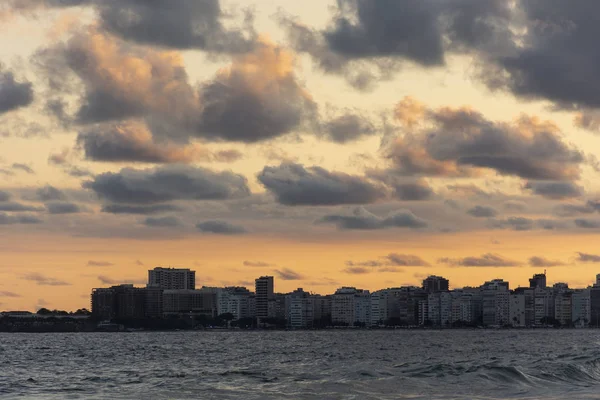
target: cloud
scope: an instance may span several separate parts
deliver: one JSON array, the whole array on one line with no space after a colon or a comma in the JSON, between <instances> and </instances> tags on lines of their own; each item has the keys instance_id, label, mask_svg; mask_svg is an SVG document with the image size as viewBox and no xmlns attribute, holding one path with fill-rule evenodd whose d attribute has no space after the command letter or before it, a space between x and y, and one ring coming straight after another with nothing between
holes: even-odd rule
<instances>
[{"instance_id":1,"label":"cloud","mask_svg":"<svg viewBox=\"0 0 600 400\"><path fill-rule=\"evenodd\" d=\"M337 225L338 229L343 230L374 230L392 228L404 228L417 229L427 227L428 223L407 210L400 210L390 214L387 217L383 218L371 213L362 207L358 207L354 211L352 216L340 215L327 215L316 222L319 223L332 223Z\"/></svg>"},{"instance_id":2,"label":"cloud","mask_svg":"<svg viewBox=\"0 0 600 400\"><path fill-rule=\"evenodd\" d=\"M83 187L92 190L102 199L118 203L148 205L176 200L220 200L245 197L251 194L244 176L230 172L215 172L204 168L178 165L169 165L150 169L140 170L125 168L116 173L107 172L96 176L91 180L83 183Z\"/></svg>"},{"instance_id":3,"label":"cloud","mask_svg":"<svg viewBox=\"0 0 600 400\"><path fill-rule=\"evenodd\" d=\"M0 212L0 225L26 224L38 224L44 222L37 217L29 215L21 215L15 216Z\"/></svg>"},{"instance_id":4,"label":"cloud","mask_svg":"<svg viewBox=\"0 0 600 400\"><path fill-rule=\"evenodd\" d=\"M596 229L600 228L600 221L596 220L585 219L581 218L582 219L575 219L574 223L578 228L589 229Z\"/></svg>"},{"instance_id":5,"label":"cloud","mask_svg":"<svg viewBox=\"0 0 600 400\"><path fill-rule=\"evenodd\" d=\"M11 71L5 71L0 63L0 115L29 105L34 101L34 91L31 83L27 81L22 82L18 82Z\"/></svg>"},{"instance_id":6,"label":"cloud","mask_svg":"<svg viewBox=\"0 0 600 400\"><path fill-rule=\"evenodd\" d=\"M159 204L147 206L138 206L126 205L114 204L110 204L102 207L102 212L106 213L119 214L149 215L181 210L182 209L174 205L166 204Z\"/></svg>"},{"instance_id":7,"label":"cloud","mask_svg":"<svg viewBox=\"0 0 600 400\"><path fill-rule=\"evenodd\" d=\"M83 124L111 121L143 116L151 112L155 117L167 116L172 119L183 118L180 114L189 112L197 107L197 96L194 89L190 86L181 55L176 53L132 46L93 27L89 27L75 32L67 42L40 51L36 57L37 63L43 68L55 93L54 97L74 92L71 77L67 72L71 70L83 85L84 91L78 102L79 107L74 116L68 115L63 117L65 123L78 122Z\"/></svg>"},{"instance_id":8,"label":"cloud","mask_svg":"<svg viewBox=\"0 0 600 400\"><path fill-rule=\"evenodd\" d=\"M372 271L371 269L363 267L349 267L345 269L342 271L348 274L352 274L359 275L371 273Z\"/></svg>"},{"instance_id":9,"label":"cloud","mask_svg":"<svg viewBox=\"0 0 600 400\"><path fill-rule=\"evenodd\" d=\"M81 212L81 208L77 204L73 203L63 202L51 202L46 204L47 211L51 214L72 214Z\"/></svg>"},{"instance_id":10,"label":"cloud","mask_svg":"<svg viewBox=\"0 0 600 400\"><path fill-rule=\"evenodd\" d=\"M151 227L163 228L168 227L177 227L182 225L182 222L178 218L171 216L163 217L156 218L150 217L146 218L143 222L144 225Z\"/></svg>"},{"instance_id":11,"label":"cloud","mask_svg":"<svg viewBox=\"0 0 600 400\"><path fill-rule=\"evenodd\" d=\"M583 262L585 262L600 263L600 255L596 255L587 253L578 252L577 255L578 255L577 260Z\"/></svg>"},{"instance_id":12,"label":"cloud","mask_svg":"<svg viewBox=\"0 0 600 400\"><path fill-rule=\"evenodd\" d=\"M261 261L244 261L243 264L244 266L253 267L271 267L275 265L273 264Z\"/></svg>"},{"instance_id":13,"label":"cloud","mask_svg":"<svg viewBox=\"0 0 600 400\"><path fill-rule=\"evenodd\" d=\"M13 202L0 202L0 211L9 212L32 212L41 211L44 210L38 207L30 206L19 203Z\"/></svg>"},{"instance_id":14,"label":"cloud","mask_svg":"<svg viewBox=\"0 0 600 400\"><path fill-rule=\"evenodd\" d=\"M44 275L39 273L31 273L24 276L23 279L34 282L38 285L43 286L70 286L71 284L67 282L63 281L50 277Z\"/></svg>"},{"instance_id":15,"label":"cloud","mask_svg":"<svg viewBox=\"0 0 600 400\"><path fill-rule=\"evenodd\" d=\"M253 52L236 55L229 67L220 70L215 78L201 87L200 95L201 113L196 135L209 140L219 140L252 143L270 139L290 133L300 126L303 122L314 119L315 105L307 91L298 81L294 72L295 58L292 53L263 39L257 45Z\"/></svg>"},{"instance_id":16,"label":"cloud","mask_svg":"<svg viewBox=\"0 0 600 400\"><path fill-rule=\"evenodd\" d=\"M533 117L523 116L511 123L496 122L488 120L481 114L469 108L442 108L435 110L427 110L424 127L416 132L397 139L389 145L386 151L391 164L390 173L412 176L467 176L479 173L485 169L494 171L501 175L511 176L540 181L571 181L579 179L581 165L586 162L586 157L579 151L566 144L561 138L559 129L552 122L545 122Z\"/></svg>"},{"instance_id":17,"label":"cloud","mask_svg":"<svg viewBox=\"0 0 600 400\"><path fill-rule=\"evenodd\" d=\"M12 165L13 170L14 169L23 171L29 174L35 174L34 170L29 166L27 164L19 163L15 163L13 164Z\"/></svg>"},{"instance_id":18,"label":"cloud","mask_svg":"<svg viewBox=\"0 0 600 400\"><path fill-rule=\"evenodd\" d=\"M481 218L490 218L495 217L499 214L498 213L494 208L487 206L480 206L478 205L468 210L467 213L468 214L474 217Z\"/></svg>"},{"instance_id":19,"label":"cloud","mask_svg":"<svg viewBox=\"0 0 600 400\"><path fill-rule=\"evenodd\" d=\"M485 81L491 88L503 88L522 98L529 99L544 99L554 102L557 106L569 109L576 108L598 108L600 101L596 95L600 87L600 80L595 72L600 65L596 44L592 39L600 32L593 16L599 9L595 2L583 2L575 4L569 2L536 0L517 2L520 34L514 38L510 52L506 54L488 54L493 66L485 65Z\"/></svg>"},{"instance_id":20,"label":"cloud","mask_svg":"<svg viewBox=\"0 0 600 400\"><path fill-rule=\"evenodd\" d=\"M16 293L8 291L0 291L0 297L2 296L12 298L17 298L22 297L22 296Z\"/></svg>"},{"instance_id":21,"label":"cloud","mask_svg":"<svg viewBox=\"0 0 600 400\"><path fill-rule=\"evenodd\" d=\"M11 193L4 191L0 190L0 202L5 202L10 200L12 196Z\"/></svg>"},{"instance_id":22,"label":"cloud","mask_svg":"<svg viewBox=\"0 0 600 400\"><path fill-rule=\"evenodd\" d=\"M36 195L37 199L43 202L52 201L61 201L66 199L66 195L61 191L53 186L47 185L36 190Z\"/></svg>"},{"instance_id":23,"label":"cloud","mask_svg":"<svg viewBox=\"0 0 600 400\"><path fill-rule=\"evenodd\" d=\"M331 119L323 123L323 129L324 137L333 142L343 144L357 140L363 137L375 134L377 130L373 123L367 118L356 113L349 112Z\"/></svg>"},{"instance_id":24,"label":"cloud","mask_svg":"<svg viewBox=\"0 0 600 400\"><path fill-rule=\"evenodd\" d=\"M523 211L527 210L528 207L526 203L522 201L513 200L509 200L504 203L504 207L506 210L515 211Z\"/></svg>"},{"instance_id":25,"label":"cloud","mask_svg":"<svg viewBox=\"0 0 600 400\"><path fill-rule=\"evenodd\" d=\"M100 282L104 284L111 285L118 285L126 283L135 284L143 284L147 283L145 279L131 278L115 279L104 275L101 275L97 277Z\"/></svg>"},{"instance_id":26,"label":"cloud","mask_svg":"<svg viewBox=\"0 0 600 400\"><path fill-rule=\"evenodd\" d=\"M523 188L529 190L536 194L551 199L558 200L581 197L584 191L583 188L570 182L533 182L529 181Z\"/></svg>"},{"instance_id":27,"label":"cloud","mask_svg":"<svg viewBox=\"0 0 600 400\"><path fill-rule=\"evenodd\" d=\"M379 181L391 188L393 192L392 197L401 201L423 201L432 199L435 195L434 191L428 183L423 179L419 179L397 176L388 170L376 169L367 170L367 176L372 179Z\"/></svg>"},{"instance_id":28,"label":"cloud","mask_svg":"<svg viewBox=\"0 0 600 400\"><path fill-rule=\"evenodd\" d=\"M122 123L96 126L85 132L79 134L77 140L78 145L83 149L86 158L90 160L108 162L133 162L156 163L189 163L195 160L208 157L209 153L194 145L182 146L169 143L155 143L151 133L144 124L132 121Z\"/></svg>"},{"instance_id":29,"label":"cloud","mask_svg":"<svg viewBox=\"0 0 600 400\"><path fill-rule=\"evenodd\" d=\"M444 65L447 51L460 53L484 48L503 49L509 45L512 36L509 27L511 12L509 2L492 0L427 1L411 0L340 0L334 7L334 16L325 30L317 31L307 27L292 18L280 15L280 22L288 32L288 36L296 49L311 55L320 68L326 72L344 75L354 86L362 89L370 87L373 80L388 79L398 67L397 63L410 62L426 69Z\"/></svg>"},{"instance_id":30,"label":"cloud","mask_svg":"<svg viewBox=\"0 0 600 400\"><path fill-rule=\"evenodd\" d=\"M224 221L212 220L214 221L207 221L197 224L196 226L199 231L206 233L228 235L234 235L247 233L247 230L243 226L234 225Z\"/></svg>"},{"instance_id":31,"label":"cloud","mask_svg":"<svg viewBox=\"0 0 600 400\"><path fill-rule=\"evenodd\" d=\"M385 188L370 182L365 178L338 172L330 172L318 166L306 168L302 164L285 163L275 167L265 167L258 177L259 181L272 193L276 196L279 203L290 206L307 205L315 206L324 205L362 204L375 202L385 196Z\"/></svg>"},{"instance_id":32,"label":"cloud","mask_svg":"<svg viewBox=\"0 0 600 400\"><path fill-rule=\"evenodd\" d=\"M455 259L449 258L443 258L439 260L440 263L444 263L452 266L459 267L459 266L466 267L513 267L521 265L520 263L507 259L497 254L488 253L478 257L468 257Z\"/></svg>"},{"instance_id":33,"label":"cloud","mask_svg":"<svg viewBox=\"0 0 600 400\"><path fill-rule=\"evenodd\" d=\"M219 0L181 0L174 2L167 0L160 0L149 2L142 2L135 0L98 0L101 22L103 28L125 39L138 42L143 44L182 49L199 49L219 53L234 53L247 51L252 48L253 31L249 25L244 29L231 29L226 27L224 23L229 15L223 11Z\"/></svg>"},{"instance_id":34,"label":"cloud","mask_svg":"<svg viewBox=\"0 0 600 400\"><path fill-rule=\"evenodd\" d=\"M562 266L567 265L563 262L558 260L552 260L542 257L536 256L534 256L529 259L529 262L530 266L535 267L551 267Z\"/></svg>"},{"instance_id":35,"label":"cloud","mask_svg":"<svg viewBox=\"0 0 600 400\"><path fill-rule=\"evenodd\" d=\"M561 204L556 206L554 210L555 214L559 216L565 217L577 215L582 214L591 214L595 212L594 207L589 204Z\"/></svg>"},{"instance_id":36,"label":"cloud","mask_svg":"<svg viewBox=\"0 0 600 400\"><path fill-rule=\"evenodd\" d=\"M347 260L346 265L352 267L385 267L392 266L415 267L429 267L430 264L418 256L405 254L391 253L386 256L381 257L377 260L372 260L357 262Z\"/></svg>"},{"instance_id":37,"label":"cloud","mask_svg":"<svg viewBox=\"0 0 600 400\"><path fill-rule=\"evenodd\" d=\"M304 279L303 275L300 274L292 270L287 268L283 268L283 269L274 271L280 279L288 281L293 280L300 280Z\"/></svg>"},{"instance_id":38,"label":"cloud","mask_svg":"<svg viewBox=\"0 0 600 400\"><path fill-rule=\"evenodd\" d=\"M104 261L98 261L90 260L89 262L88 260L87 266L94 267L107 267L114 266L115 264L110 262Z\"/></svg>"}]
</instances>

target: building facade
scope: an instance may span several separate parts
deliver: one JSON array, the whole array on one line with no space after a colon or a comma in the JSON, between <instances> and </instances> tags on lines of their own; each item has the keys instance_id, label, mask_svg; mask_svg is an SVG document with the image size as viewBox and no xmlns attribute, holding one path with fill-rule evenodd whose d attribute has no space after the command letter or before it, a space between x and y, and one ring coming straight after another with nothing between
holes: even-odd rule
<instances>
[{"instance_id":1,"label":"building facade","mask_svg":"<svg viewBox=\"0 0 600 400\"><path fill-rule=\"evenodd\" d=\"M148 271L148 282L147 286L150 287L159 288L167 290L191 290L195 289L195 271L191 271L190 269L185 269L167 268L158 267Z\"/></svg>"}]
</instances>

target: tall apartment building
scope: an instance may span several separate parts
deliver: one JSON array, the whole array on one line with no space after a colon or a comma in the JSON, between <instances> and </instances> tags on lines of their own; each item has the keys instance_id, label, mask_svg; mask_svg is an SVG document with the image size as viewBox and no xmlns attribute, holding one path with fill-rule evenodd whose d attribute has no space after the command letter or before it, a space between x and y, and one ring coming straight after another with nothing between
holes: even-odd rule
<instances>
[{"instance_id":1,"label":"tall apartment building","mask_svg":"<svg viewBox=\"0 0 600 400\"><path fill-rule=\"evenodd\" d=\"M371 297L369 291L350 287L344 287L337 290L331 297L331 316L333 325L339 325L352 326L356 323L365 324L370 324L371 320L370 312L371 308Z\"/></svg>"},{"instance_id":2,"label":"tall apartment building","mask_svg":"<svg viewBox=\"0 0 600 400\"><path fill-rule=\"evenodd\" d=\"M449 280L439 276L432 275L423 280L422 285L424 291L428 293L432 293L445 291L449 291Z\"/></svg>"},{"instance_id":3,"label":"tall apartment building","mask_svg":"<svg viewBox=\"0 0 600 400\"><path fill-rule=\"evenodd\" d=\"M256 315L258 319L264 319L269 317L269 304L274 298L274 280L273 276L264 276L256 279L255 282Z\"/></svg>"},{"instance_id":4,"label":"tall apartment building","mask_svg":"<svg viewBox=\"0 0 600 400\"><path fill-rule=\"evenodd\" d=\"M146 293L145 289L140 288L136 288L131 284L122 284L124 285L115 286L108 288L93 289L91 296L92 314L95 318L104 320L119 319L140 319L145 317Z\"/></svg>"},{"instance_id":5,"label":"tall apartment building","mask_svg":"<svg viewBox=\"0 0 600 400\"><path fill-rule=\"evenodd\" d=\"M314 318L314 305L315 299L307 292L300 288L288 295L286 300L287 312L286 311L289 327L298 329L305 328L309 328L313 326Z\"/></svg>"},{"instance_id":6,"label":"tall apartment building","mask_svg":"<svg viewBox=\"0 0 600 400\"><path fill-rule=\"evenodd\" d=\"M546 274L545 273L543 274L536 274L531 278L529 280L530 284L530 288L536 289L535 288L545 289L547 286Z\"/></svg>"},{"instance_id":7,"label":"tall apartment building","mask_svg":"<svg viewBox=\"0 0 600 400\"><path fill-rule=\"evenodd\" d=\"M571 316L573 324L577 327L587 327L591 320L590 287L585 289L577 289L573 291L571 299L572 305L572 316Z\"/></svg>"},{"instance_id":8,"label":"tall apartment building","mask_svg":"<svg viewBox=\"0 0 600 400\"><path fill-rule=\"evenodd\" d=\"M195 271L188 269L167 268L158 267L148 271L148 282L147 287L161 288L167 290L194 290L196 285L195 280Z\"/></svg>"},{"instance_id":9,"label":"tall apartment building","mask_svg":"<svg viewBox=\"0 0 600 400\"><path fill-rule=\"evenodd\" d=\"M247 289L243 287L227 287L225 288L219 288L217 296L218 308L218 315L229 313L233 315L235 320L245 318L256 317L251 311L250 305L252 293Z\"/></svg>"},{"instance_id":10,"label":"tall apartment building","mask_svg":"<svg viewBox=\"0 0 600 400\"><path fill-rule=\"evenodd\" d=\"M481 286L482 294L482 304L483 326L501 326L510 323L510 317L509 308L510 300L509 283L504 281L501 279L496 279L485 283Z\"/></svg>"}]
</instances>

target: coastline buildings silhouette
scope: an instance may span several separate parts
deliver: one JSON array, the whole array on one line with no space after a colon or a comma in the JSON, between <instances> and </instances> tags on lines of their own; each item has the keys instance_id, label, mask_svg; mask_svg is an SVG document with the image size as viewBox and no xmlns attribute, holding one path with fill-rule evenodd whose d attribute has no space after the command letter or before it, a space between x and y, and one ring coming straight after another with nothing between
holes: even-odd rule
<instances>
[{"instance_id":1,"label":"coastline buildings silhouette","mask_svg":"<svg viewBox=\"0 0 600 400\"><path fill-rule=\"evenodd\" d=\"M600 273L593 285L583 289L570 289L566 283L558 283L548 287L546 273L534 275L529 281L529 286L510 289L509 282L499 279L490 280L477 287L458 288L450 290L449 279L433 275L424 279L421 287L409 286L370 291L353 287L341 287L332 294L324 296L307 292L301 288L286 294L275 292L275 279L271 276L261 276L255 280L255 293L244 287L214 287L190 288L190 282L195 282L195 271L158 268L150 271L147 288L137 288L128 284L91 290L92 316L98 320L123 320L141 318L160 318L183 317L206 321L222 318L230 322L247 321L246 326L273 326L300 329L336 326L375 327L379 326L432 327L533 327L552 326L575 327L598 327L600 323Z\"/></svg>"}]
</instances>

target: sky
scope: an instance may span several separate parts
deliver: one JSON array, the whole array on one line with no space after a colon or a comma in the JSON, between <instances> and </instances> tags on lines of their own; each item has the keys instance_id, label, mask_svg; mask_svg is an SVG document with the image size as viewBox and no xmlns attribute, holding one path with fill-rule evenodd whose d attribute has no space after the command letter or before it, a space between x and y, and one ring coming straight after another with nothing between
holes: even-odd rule
<instances>
[{"instance_id":1,"label":"sky","mask_svg":"<svg viewBox=\"0 0 600 400\"><path fill-rule=\"evenodd\" d=\"M370 290L417 284L431 274L449 277L451 287L476 286L495 277L509 280L512 288L527 284L529 276L547 270L549 282L568 282L571 287L587 287L600 271L600 184L600 54L596 42L600 29L594 17L600 9L594 1L521 0L169 0L5 0L0 3L0 310L70 309L89 307L91 288L123 283L145 284L148 269L165 266L196 269L197 286L253 286L256 276L273 275L278 293L300 288L325 295L344 285Z\"/></svg>"}]
</instances>

